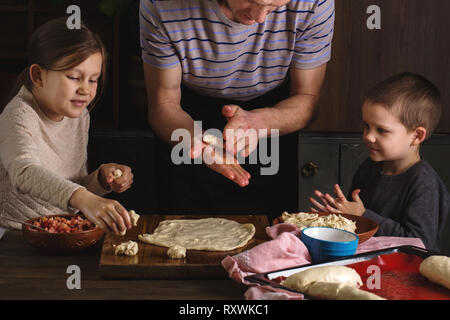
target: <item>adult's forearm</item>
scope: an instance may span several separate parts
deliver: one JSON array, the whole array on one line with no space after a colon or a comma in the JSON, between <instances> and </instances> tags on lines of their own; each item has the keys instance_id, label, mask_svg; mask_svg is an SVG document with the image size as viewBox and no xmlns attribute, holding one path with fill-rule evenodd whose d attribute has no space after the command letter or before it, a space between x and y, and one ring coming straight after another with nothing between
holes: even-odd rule
<instances>
[{"instance_id":1,"label":"adult's forearm","mask_svg":"<svg viewBox=\"0 0 450 320\"><path fill-rule=\"evenodd\" d=\"M279 135L285 135L299 130L309 125L315 115L316 109L316 104L319 96L303 94L297 94L281 101L273 107L270 107L253 110L260 114L263 118L268 130L269 135L271 129L279 129Z\"/></svg>"},{"instance_id":2,"label":"adult's forearm","mask_svg":"<svg viewBox=\"0 0 450 320\"><path fill-rule=\"evenodd\" d=\"M165 142L170 145L174 145L178 143L177 141L171 141L171 137L173 132L177 129L185 129L189 131L192 138L194 135L194 122L190 115L183 110L180 105L173 105L169 106L159 106L151 107L149 111L148 118L149 123L155 133Z\"/></svg>"}]
</instances>

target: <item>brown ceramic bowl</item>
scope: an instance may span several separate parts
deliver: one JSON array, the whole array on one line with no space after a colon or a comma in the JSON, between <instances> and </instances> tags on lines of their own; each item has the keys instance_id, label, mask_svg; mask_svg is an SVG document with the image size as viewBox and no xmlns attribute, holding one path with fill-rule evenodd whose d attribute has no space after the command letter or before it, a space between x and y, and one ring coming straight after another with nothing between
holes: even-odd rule
<instances>
[{"instance_id":1,"label":"brown ceramic bowl","mask_svg":"<svg viewBox=\"0 0 450 320\"><path fill-rule=\"evenodd\" d=\"M39 232L29 226L22 224L23 235L25 240L31 245L43 253L50 254L68 254L82 251L92 246L102 239L104 234L104 230L98 226L96 226L92 229L80 232L64 233L55 233ZM74 214L59 214L57 215L50 215L45 217L62 217L69 219L77 215ZM25 221L31 224L42 217L38 217Z\"/></svg>"},{"instance_id":2,"label":"brown ceramic bowl","mask_svg":"<svg viewBox=\"0 0 450 320\"><path fill-rule=\"evenodd\" d=\"M378 231L379 225L375 222L367 218L361 216L357 216L346 214L339 214L348 219L356 222L356 228L355 232L359 238L358 245L368 240ZM281 217L279 217L274 219L272 224L274 225L282 222ZM318 212L317 214L320 216L324 216L332 214L327 212Z\"/></svg>"}]
</instances>

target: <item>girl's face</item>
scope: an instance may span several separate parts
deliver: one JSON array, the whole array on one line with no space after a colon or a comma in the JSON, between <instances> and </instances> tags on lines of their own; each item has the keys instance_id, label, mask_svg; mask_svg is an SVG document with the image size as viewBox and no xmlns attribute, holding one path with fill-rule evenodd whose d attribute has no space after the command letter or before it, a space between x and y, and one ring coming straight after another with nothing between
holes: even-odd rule
<instances>
[{"instance_id":1,"label":"girl's face","mask_svg":"<svg viewBox=\"0 0 450 320\"><path fill-rule=\"evenodd\" d=\"M59 71L45 70L41 69L41 80L38 85L34 84L37 93L36 98L40 107L49 118L54 121L61 121L64 117L75 118L80 116L85 108L89 105L96 95L97 89L97 82L102 70L102 54L99 52L93 54L77 66L69 70Z\"/></svg>"},{"instance_id":2,"label":"girl's face","mask_svg":"<svg viewBox=\"0 0 450 320\"><path fill-rule=\"evenodd\" d=\"M291 0L225 0L225 5L221 7L223 8L225 14L229 19L242 24L248 25L252 25L256 23L263 23L265 20L267 15L278 8L288 3Z\"/></svg>"},{"instance_id":3,"label":"girl's face","mask_svg":"<svg viewBox=\"0 0 450 320\"><path fill-rule=\"evenodd\" d=\"M400 160L407 157L414 149L413 141L415 138L415 132L407 129L392 112L388 110L382 105L369 103L365 102L363 106L362 111L363 122L364 124L363 139L369 151L370 158L374 161L393 161Z\"/></svg>"}]
</instances>

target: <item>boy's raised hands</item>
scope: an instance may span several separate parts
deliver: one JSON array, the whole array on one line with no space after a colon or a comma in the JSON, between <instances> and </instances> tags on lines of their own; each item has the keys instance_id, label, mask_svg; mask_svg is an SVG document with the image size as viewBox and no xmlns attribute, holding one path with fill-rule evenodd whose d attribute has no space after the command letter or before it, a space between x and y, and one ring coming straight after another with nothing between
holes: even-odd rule
<instances>
[{"instance_id":1,"label":"boy's raised hands","mask_svg":"<svg viewBox=\"0 0 450 320\"><path fill-rule=\"evenodd\" d=\"M362 216L366 210L362 201L359 196L361 190L357 189L353 190L352 195L352 201L348 201L338 184L335 184L334 188L335 198L328 194L324 194L318 190L314 190L314 194L321 200L322 204L312 197L309 198L310 202L316 207L309 208L313 212L328 212L337 214L342 213L350 214L360 216Z\"/></svg>"}]
</instances>

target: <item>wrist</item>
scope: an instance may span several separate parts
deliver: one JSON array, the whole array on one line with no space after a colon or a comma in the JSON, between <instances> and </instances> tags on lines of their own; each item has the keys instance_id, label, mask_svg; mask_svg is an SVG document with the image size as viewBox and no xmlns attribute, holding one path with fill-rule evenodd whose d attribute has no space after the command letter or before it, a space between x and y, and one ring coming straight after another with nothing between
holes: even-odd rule
<instances>
[{"instance_id":1,"label":"wrist","mask_svg":"<svg viewBox=\"0 0 450 320\"><path fill-rule=\"evenodd\" d=\"M259 130L258 134L259 138L266 137L270 137L272 128L270 119L274 116L273 112L273 108L264 107L266 108L261 108L255 109L251 111L250 112L254 114L257 119L258 127L257 129ZM263 132L260 131L263 130Z\"/></svg>"},{"instance_id":2,"label":"wrist","mask_svg":"<svg viewBox=\"0 0 450 320\"><path fill-rule=\"evenodd\" d=\"M69 200L69 206L76 209L81 210L81 205L89 194L89 191L83 187L80 187L73 192L72 195Z\"/></svg>"},{"instance_id":3,"label":"wrist","mask_svg":"<svg viewBox=\"0 0 450 320\"><path fill-rule=\"evenodd\" d=\"M97 175L97 179L100 185L103 189L108 190L110 189L109 185L106 180L106 177L102 169L102 167L105 165L103 164L99 167Z\"/></svg>"}]
</instances>

